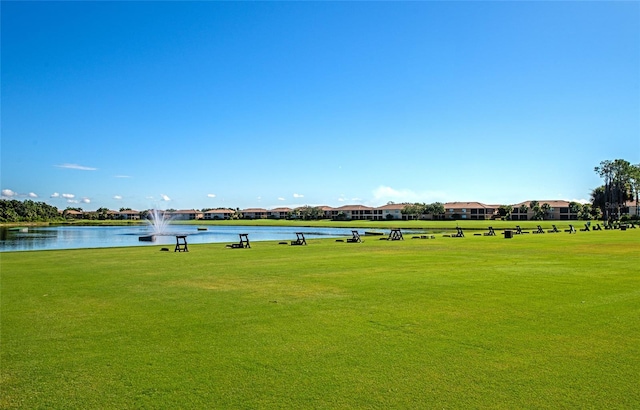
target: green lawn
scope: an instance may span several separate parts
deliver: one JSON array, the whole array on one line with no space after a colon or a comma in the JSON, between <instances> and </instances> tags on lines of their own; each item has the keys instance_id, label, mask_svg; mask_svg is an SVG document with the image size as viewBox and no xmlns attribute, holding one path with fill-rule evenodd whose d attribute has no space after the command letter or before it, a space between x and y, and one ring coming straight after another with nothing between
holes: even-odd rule
<instances>
[{"instance_id":1,"label":"green lawn","mask_svg":"<svg viewBox=\"0 0 640 410\"><path fill-rule=\"evenodd\" d=\"M221 244L190 245L190 253L159 252L160 246L107 249L1 253L1 317L0 408L50 409L177 408L448 408L595 408L640 409L640 229L517 236L513 238L474 236L388 242L369 237L361 244L340 243L330 239L308 240L309 246L292 247L270 242L253 242L251 249L228 250Z\"/></svg>"}]
</instances>

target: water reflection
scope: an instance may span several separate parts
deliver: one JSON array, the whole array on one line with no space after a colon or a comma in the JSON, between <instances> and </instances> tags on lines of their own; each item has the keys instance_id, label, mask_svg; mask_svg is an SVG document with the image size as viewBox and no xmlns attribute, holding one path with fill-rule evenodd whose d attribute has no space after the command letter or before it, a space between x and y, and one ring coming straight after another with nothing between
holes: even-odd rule
<instances>
[{"instance_id":1,"label":"water reflection","mask_svg":"<svg viewBox=\"0 0 640 410\"><path fill-rule=\"evenodd\" d=\"M0 252L11 251L66 249L116 247L123 246L150 246L162 244L175 244L175 235L188 235L188 243L231 243L238 242L238 233L248 233L250 241L287 241L296 238L295 232L303 232L308 239L323 237L351 237L352 228L284 227L221 226L208 226L207 230L201 231L194 225L170 225L167 229L168 233L164 235L157 235L154 242L140 242L138 238L152 233L148 226L64 226L30 227L26 229L10 228L0 228Z\"/></svg>"}]
</instances>

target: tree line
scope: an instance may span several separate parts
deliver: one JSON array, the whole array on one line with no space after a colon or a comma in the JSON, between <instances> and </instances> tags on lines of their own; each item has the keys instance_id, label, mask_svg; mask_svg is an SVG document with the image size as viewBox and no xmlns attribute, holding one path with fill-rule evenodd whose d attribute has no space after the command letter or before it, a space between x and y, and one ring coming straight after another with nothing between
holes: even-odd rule
<instances>
[{"instance_id":1,"label":"tree line","mask_svg":"<svg viewBox=\"0 0 640 410\"><path fill-rule=\"evenodd\" d=\"M36 202L32 200L27 200L21 201L13 199L14 200L4 200L0 200L0 222L40 222L56 220L61 218L57 208L42 202Z\"/></svg>"},{"instance_id":2,"label":"tree line","mask_svg":"<svg viewBox=\"0 0 640 410\"><path fill-rule=\"evenodd\" d=\"M574 201L569 204L571 213L584 220L601 219L609 221L631 218L640 219L637 206L640 194L640 164L633 164L623 159L601 161L593 170L604 180L604 184L591 191L591 203L583 204ZM0 199L0 222L45 222L65 219L71 211L83 212L83 219L98 220L114 219L113 213L107 208L99 208L95 211L85 212L80 208L68 207L61 214L57 208L42 202ZM445 214L444 204L436 202L430 204L422 203L406 204L400 212L409 219L418 219L426 215L431 215L433 219L443 219ZM324 218L324 212L321 207L304 206L293 210L287 216L293 219L315 220ZM552 207L546 203L541 204L537 201L531 201L528 206L522 205L517 209L522 215L531 209L533 220L548 219ZM514 210L513 205L501 205L498 209L498 216L504 219L510 219ZM636 199L636 214L626 215L621 212L626 208L626 202ZM244 217L238 207L233 215L234 220ZM341 213L334 218L338 220L347 218L346 214ZM141 211L140 218L146 218L149 211ZM120 212L130 210L130 208L120 208Z\"/></svg>"}]
</instances>

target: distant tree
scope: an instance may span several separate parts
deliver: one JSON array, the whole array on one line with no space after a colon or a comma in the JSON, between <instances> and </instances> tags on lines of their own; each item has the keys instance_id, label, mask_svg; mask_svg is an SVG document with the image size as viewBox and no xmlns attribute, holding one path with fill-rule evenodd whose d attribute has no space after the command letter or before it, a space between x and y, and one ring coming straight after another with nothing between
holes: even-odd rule
<instances>
[{"instance_id":1,"label":"distant tree","mask_svg":"<svg viewBox=\"0 0 640 410\"><path fill-rule=\"evenodd\" d=\"M606 199L605 186L603 185L592 190L591 195L591 199L592 209L600 209L600 214L604 215L607 202Z\"/></svg>"},{"instance_id":2,"label":"distant tree","mask_svg":"<svg viewBox=\"0 0 640 410\"><path fill-rule=\"evenodd\" d=\"M498 209L498 212L501 218L506 219L511 219L511 215L513 211L513 207L510 205L500 205Z\"/></svg>"},{"instance_id":3,"label":"distant tree","mask_svg":"<svg viewBox=\"0 0 640 410\"><path fill-rule=\"evenodd\" d=\"M101 220L105 220L110 218L110 212L108 208L100 207L102 208L98 208L95 213L96 213L97 218Z\"/></svg>"},{"instance_id":4,"label":"distant tree","mask_svg":"<svg viewBox=\"0 0 640 410\"><path fill-rule=\"evenodd\" d=\"M542 213L542 219L549 219L551 210L552 209L550 205L547 203L545 203L540 206L540 210Z\"/></svg>"},{"instance_id":5,"label":"distant tree","mask_svg":"<svg viewBox=\"0 0 640 410\"><path fill-rule=\"evenodd\" d=\"M443 203L439 202L436 202L429 204L426 206L425 213L430 214L432 215L433 219L441 219L443 215L444 215L446 211Z\"/></svg>"},{"instance_id":6,"label":"distant tree","mask_svg":"<svg viewBox=\"0 0 640 410\"><path fill-rule=\"evenodd\" d=\"M535 200L530 202L529 207L533 212L532 220L541 220L544 218L544 214L538 201Z\"/></svg>"},{"instance_id":7,"label":"distant tree","mask_svg":"<svg viewBox=\"0 0 640 410\"><path fill-rule=\"evenodd\" d=\"M426 213L426 208L427 208L425 204L417 203L413 203L415 204L409 204L405 205L401 211L402 214L411 217L411 219L419 219L422 214Z\"/></svg>"},{"instance_id":8,"label":"distant tree","mask_svg":"<svg viewBox=\"0 0 640 410\"><path fill-rule=\"evenodd\" d=\"M631 190L635 198L636 208L636 216L640 216L640 206L639 208L640 200L640 163L632 165L630 171L631 175L630 176L630 184Z\"/></svg>"},{"instance_id":9,"label":"distant tree","mask_svg":"<svg viewBox=\"0 0 640 410\"><path fill-rule=\"evenodd\" d=\"M57 208L42 202L35 202L31 200L20 201L15 199L9 200L2 199L0 202L0 222L28 222L49 221L59 219L60 215Z\"/></svg>"},{"instance_id":10,"label":"distant tree","mask_svg":"<svg viewBox=\"0 0 640 410\"><path fill-rule=\"evenodd\" d=\"M121 208L120 207L119 212L127 211L131 211L133 209L129 208L123 208L125 207Z\"/></svg>"},{"instance_id":11,"label":"distant tree","mask_svg":"<svg viewBox=\"0 0 640 410\"><path fill-rule=\"evenodd\" d=\"M600 177L604 179L605 195L604 220L616 219L620 217L620 209L625 205L627 200L632 198L630 193L631 189L631 182L633 171L631 164L627 161L622 159L618 159L611 161L609 160L601 161L600 165L595 167L594 170Z\"/></svg>"},{"instance_id":12,"label":"distant tree","mask_svg":"<svg viewBox=\"0 0 640 410\"><path fill-rule=\"evenodd\" d=\"M321 219L324 215L324 213L320 207L302 206L304 207L297 208L296 211L300 219L307 220L316 220Z\"/></svg>"},{"instance_id":13,"label":"distant tree","mask_svg":"<svg viewBox=\"0 0 640 410\"><path fill-rule=\"evenodd\" d=\"M347 219L347 216L345 212L344 211L340 211L335 215L333 219L336 220L343 221Z\"/></svg>"},{"instance_id":14,"label":"distant tree","mask_svg":"<svg viewBox=\"0 0 640 410\"><path fill-rule=\"evenodd\" d=\"M577 204L580 205L580 210L576 212L578 213L578 218L584 220L589 220L593 219L592 208L590 204Z\"/></svg>"},{"instance_id":15,"label":"distant tree","mask_svg":"<svg viewBox=\"0 0 640 410\"><path fill-rule=\"evenodd\" d=\"M529 208L525 204L520 204L519 209L518 208L520 215L524 215L526 220L526 216Z\"/></svg>"},{"instance_id":16,"label":"distant tree","mask_svg":"<svg viewBox=\"0 0 640 410\"><path fill-rule=\"evenodd\" d=\"M234 212L228 217L231 219L242 219L244 216L241 211L239 207L232 211Z\"/></svg>"}]
</instances>

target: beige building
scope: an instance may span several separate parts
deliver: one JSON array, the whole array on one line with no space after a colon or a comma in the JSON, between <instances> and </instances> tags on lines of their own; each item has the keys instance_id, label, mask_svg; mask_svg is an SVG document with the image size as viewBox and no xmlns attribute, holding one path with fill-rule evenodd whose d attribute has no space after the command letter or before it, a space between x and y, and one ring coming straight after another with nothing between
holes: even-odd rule
<instances>
[{"instance_id":1,"label":"beige building","mask_svg":"<svg viewBox=\"0 0 640 410\"><path fill-rule=\"evenodd\" d=\"M345 219L352 220L382 220L382 210L378 208L374 208L362 205L346 205L341 207L335 208L330 212L334 217L339 217L340 213L344 215ZM325 213L326 216L326 210Z\"/></svg>"},{"instance_id":2,"label":"beige building","mask_svg":"<svg viewBox=\"0 0 640 410\"><path fill-rule=\"evenodd\" d=\"M267 218L268 212L266 209L262 208L249 208L241 210L242 215L243 213L243 218L250 219L263 219Z\"/></svg>"},{"instance_id":3,"label":"beige building","mask_svg":"<svg viewBox=\"0 0 640 410\"><path fill-rule=\"evenodd\" d=\"M207 211L203 213L203 219L208 220L221 220L230 219L235 212L234 210L223 208L218 209L212 209Z\"/></svg>"},{"instance_id":4,"label":"beige building","mask_svg":"<svg viewBox=\"0 0 640 410\"><path fill-rule=\"evenodd\" d=\"M289 217L291 212L292 212L292 209L287 207L278 207L280 208L275 208L267 211L267 217L273 219L285 219Z\"/></svg>"},{"instance_id":5,"label":"beige building","mask_svg":"<svg viewBox=\"0 0 640 410\"><path fill-rule=\"evenodd\" d=\"M544 204L548 204L550 207L549 211L542 217L546 220L578 220L578 214L571 211L570 202L563 200L537 200L541 208ZM514 220L530 220L534 218L535 214L530 205L532 201L527 201L512 205L513 209L511 219ZM526 207L526 211L522 213L520 209L522 206Z\"/></svg>"},{"instance_id":6,"label":"beige building","mask_svg":"<svg viewBox=\"0 0 640 410\"><path fill-rule=\"evenodd\" d=\"M499 206L495 205L488 205L478 202L449 202L444 204L445 210L445 219L457 219L482 220L486 220L494 218L497 215Z\"/></svg>"},{"instance_id":7,"label":"beige building","mask_svg":"<svg viewBox=\"0 0 640 410\"><path fill-rule=\"evenodd\" d=\"M180 210L174 211L169 213L169 216L174 220L194 220L203 219L203 212L192 209L190 210Z\"/></svg>"}]
</instances>

